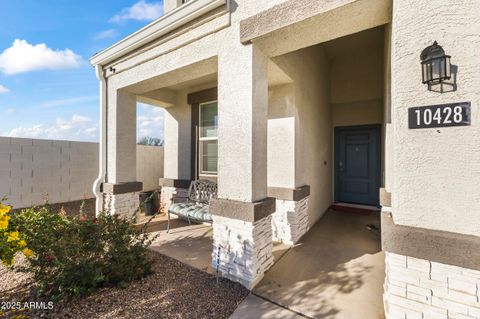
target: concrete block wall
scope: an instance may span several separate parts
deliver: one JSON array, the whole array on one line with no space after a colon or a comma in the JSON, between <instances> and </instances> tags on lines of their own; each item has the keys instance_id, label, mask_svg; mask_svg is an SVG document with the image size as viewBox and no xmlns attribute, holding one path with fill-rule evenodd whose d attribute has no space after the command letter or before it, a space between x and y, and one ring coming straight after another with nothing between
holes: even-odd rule
<instances>
[{"instance_id":1,"label":"concrete block wall","mask_svg":"<svg viewBox=\"0 0 480 319\"><path fill-rule=\"evenodd\" d=\"M97 143L46 140L34 139L0 137L0 198L6 195L10 204L17 208L27 207L43 203L47 196L50 203L58 203L93 198L92 188L94 180L98 177L98 155L99 147ZM144 182L144 190L149 190L157 188L159 178L163 176L163 147L137 146L137 175L140 181Z\"/></svg>"},{"instance_id":2,"label":"concrete block wall","mask_svg":"<svg viewBox=\"0 0 480 319\"><path fill-rule=\"evenodd\" d=\"M386 266L387 272L384 297L387 318L400 318L404 319L417 318L423 319L430 318L446 319L457 318L469 319L480 318L480 271L473 270L464 268L386 252Z\"/></svg>"},{"instance_id":3,"label":"concrete block wall","mask_svg":"<svg viewBox=\"0 0 480 319\"><path fill-rule=\"evenodd\" d=\"M159 180L160 177L163 177L164 169L164 147L156 147L140 145L137 145L137 155L136 159L137 167L137 180L143 182L143 190L154 190L158 188Z\"/></svg>"}]
</instances>

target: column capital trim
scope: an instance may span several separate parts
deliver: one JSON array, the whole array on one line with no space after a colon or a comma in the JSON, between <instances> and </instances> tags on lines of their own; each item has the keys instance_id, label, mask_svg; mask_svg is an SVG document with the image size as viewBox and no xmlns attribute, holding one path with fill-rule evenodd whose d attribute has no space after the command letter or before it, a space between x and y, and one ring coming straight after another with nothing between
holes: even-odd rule
<instances>
[{"instance_id":1,"label":"column capital trim","mask_svg":"<svg viewBox=\"0 0 480 319\"><path fill-rule=\"evenodd\" d=\"M101 188L101 192L104 194L109 194L114 195L130 193L142 191L143 187L143 183L141 182L136 181L134 182L112 183L102 183Z\"/></svg>"},{"instance_id":2,"label":"column capital trim","mask_svg":"<svg viewBox=\"0 0 480 319\"><path fill-rule=\"evenodd\" d=\"M268 187L268 191L267 193L269 197L273 197L279 200L298 201L299 201L305 198L310 195L310 186L308 185L304 185L304 186L297 188L292 188L272 187Z\"/></svg>"},{"instance_id":3,"label":"column capital trim","mask_svg":"<svg viewBox=\"0 0 480 319\"><path fill-rule=\"evenodd\" d=\"M191 180L174 179L170 178L160 178L159 181L159 186L167 187L171 187L188 189L190 185L191 181Z\"/></svg>"},{"instance_id":4,"label":"column capital trim","mask_svg":"<svg viewBox=\"0 0 480 319\"><path fill-rule=\"evenodd\" d=\"M209 202L209 212L214 215L250 222L256 222L270 215L275 212L276 208L275 198L269 197L256 202L246 202L224 199L214 199Z\"/></svg>"},{"instance_id":5,"label":"column capital trim","mask_svg":"<svg viewBox=\"0 0 480 319\"><path fill-rule=\"evenodd\" d=\"M401 255L413 257L450 265L476 270L480 270L480 241L480 237L476 236L429 229L395 224L390 213L381 213L382 250Z\"/></svg>"}]
</instances>

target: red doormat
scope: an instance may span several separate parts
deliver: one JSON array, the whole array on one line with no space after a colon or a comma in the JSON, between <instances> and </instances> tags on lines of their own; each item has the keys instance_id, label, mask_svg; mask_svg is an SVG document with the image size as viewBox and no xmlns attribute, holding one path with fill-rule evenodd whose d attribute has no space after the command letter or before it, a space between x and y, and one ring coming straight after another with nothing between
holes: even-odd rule
<instances>
[{"instance_id":1,"label":"red doormat","mask_svg":"<svg viewBox=\"0 0 480 319\"><path fill-rule=\"evenodd\" d=\"M353 207L341 205L335 205L335 204L330 206L330 209L339 212L343 212L357 214L366 216L370 215L373 211L374 210L369 209Z\"/></svg>"}]
</instances>

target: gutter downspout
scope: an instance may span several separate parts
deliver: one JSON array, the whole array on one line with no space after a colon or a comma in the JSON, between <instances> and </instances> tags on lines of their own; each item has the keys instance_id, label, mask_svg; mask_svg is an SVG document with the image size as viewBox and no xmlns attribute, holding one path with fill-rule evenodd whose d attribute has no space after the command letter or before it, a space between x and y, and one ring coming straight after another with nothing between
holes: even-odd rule
<instances>
[{"instance_id":1,"label":"gutter downspout","mask_svg":"<svg viewBox=\"0 0 480 319\"><path fill-rule=\"evenodd\" d=\"M101 65L95 65L96 76L100 83L99 89L100 99L99 108L100 106L100 115L99 122L100 132L99 155L99 174L93 185L93 192L96 198L96 215L103 211L103 198L101 190L101 185L106 181L107 145L107 82L103 68Z\"/></svg>"}]
</instances>

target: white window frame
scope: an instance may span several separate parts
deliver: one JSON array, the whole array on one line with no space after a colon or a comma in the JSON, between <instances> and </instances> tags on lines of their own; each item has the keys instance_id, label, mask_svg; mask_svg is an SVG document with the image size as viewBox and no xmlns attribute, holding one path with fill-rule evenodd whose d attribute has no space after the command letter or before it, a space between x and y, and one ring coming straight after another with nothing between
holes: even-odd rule
<instances>
[{"instance_id":1,"label":"white window frame","mask_svg":"<svg viewBox=\"0 0 480 319\"><path fill-rule=\"evenodd\" d=\"M197 156L198 164L198 173L199 177L205 176L206 177L216 177L218 174L218 152L217 155L217 171L203 171L203 143L201 142L208 141L217 141L217 152L218 150L218 124L217 127L217 137L201 137L202 127L202 106L214 103L217 103L217 118L218 116L218 100L212 100L200 103L199 104L198 121L199 125L198 136L198 152Z\"/></svg>"}]
</instances>

